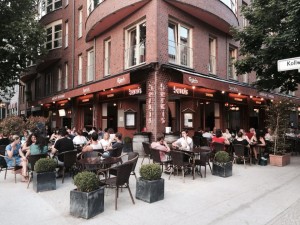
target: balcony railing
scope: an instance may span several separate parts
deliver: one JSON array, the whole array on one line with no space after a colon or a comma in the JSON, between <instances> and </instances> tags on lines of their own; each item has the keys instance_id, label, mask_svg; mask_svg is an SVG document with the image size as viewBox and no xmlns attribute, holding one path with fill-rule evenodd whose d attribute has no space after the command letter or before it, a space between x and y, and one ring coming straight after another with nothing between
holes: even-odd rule
<instances>
[{"instance_id":1,"label":"balcony railing","mask_svg":"<svg viewBox=\"0 0 300 225\"><path fill-rule=\"evenodd\" d=\"M144 40L143 42L141 42L137 45L132 46L126 49L125 50L125 60L126 68L127 68L138 65L145 62L146 58L146 44Z\"/></svg>"},{"instance_id":2,"label":"balcony railing","mask_svg":"<svg viewBox=\"0 0 300 225\"><path fill-rule=\"evenodd\" d=\"M181 44L171 41L169 41L168 51L169 61L171 63L189 67L192 67L191 62L193 51L194 50L186 45L182 44Z\"/></svg>"}]
</instances>

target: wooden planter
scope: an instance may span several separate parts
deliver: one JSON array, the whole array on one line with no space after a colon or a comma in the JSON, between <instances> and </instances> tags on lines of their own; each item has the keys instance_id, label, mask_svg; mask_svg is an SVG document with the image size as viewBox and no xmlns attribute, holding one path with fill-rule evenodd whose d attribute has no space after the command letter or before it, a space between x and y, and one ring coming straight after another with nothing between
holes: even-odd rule
<instances>
[{"instance_id":1,"label":"wooden planter","mask_svg":"<svg viewBox=\"0 0 300 225\"><path fill-rule=\"evenodd\" d=\"M83 192L77 191L77 189L71 191L70 194L70 214L73 216L88 219L95 216L100 213L104 212L104 186L103 186L98 189L94 191L90 192Z\"/></svg>"},{"instance_id":2,"label":"wooden planter","mask_svg":"<svg viewBox=\"0 0 300 225\"><path fill-rule=\"evenodd\" d=\"M232 162L224 163L220 164L220 163L213 162L212 174L218 176L223 177L227 177L232 176Z\"/></svg>"},{"instance_id":3,"label":"wooden planter","mask_svg":"<svg viewBox=\"0 0 300 225\"><path fill-rule=\"evenodd\" d=\"M283 166L290 164L290 154L280 155L274 155L270 154L269 156L270 160L270 165L282 167Z\"/></svg>"},{"instance_id":4,"label":"wooden planter","mask_svg":"<svg viewBox=\"0 0 300 225\"><path fill-rule=\"evenodd\" d=\"M51 190L56 190L56 174L55 172L51 172L37 173L34 171L32 181L33 179L33 187L34 191L39 192Z\"/></svg>"},{"instance_id":5,"label":"wooden planter","mask_svg":"<svg viewBox=\"0 0 300 225\"><path fill-rule=\"evenodd\" d=\"M137 182L136 183L136 198L149 203L150 203L165 199L164 198L164 179L154 180L151 181L142 179L143 178L138 178Z\"/></svg>"}]
</instances>

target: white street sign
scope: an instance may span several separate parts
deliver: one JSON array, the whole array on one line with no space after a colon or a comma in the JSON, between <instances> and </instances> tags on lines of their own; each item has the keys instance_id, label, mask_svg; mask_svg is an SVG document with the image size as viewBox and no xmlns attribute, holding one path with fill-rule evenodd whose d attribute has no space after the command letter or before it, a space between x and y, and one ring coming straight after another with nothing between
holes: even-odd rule
<instances>
[{"instance_id":1,"label":"white street sign","mask_svg":"<svg viewBox=\"0 0 300 225\"><path fill-rule=\"evenodd\" d=\"M278 68L279 73L281 71L295 70L299 70L300 68L300 57L295 57L297 58L293 58L278 60L277 64Z\"/></svg>"}]
</instances>

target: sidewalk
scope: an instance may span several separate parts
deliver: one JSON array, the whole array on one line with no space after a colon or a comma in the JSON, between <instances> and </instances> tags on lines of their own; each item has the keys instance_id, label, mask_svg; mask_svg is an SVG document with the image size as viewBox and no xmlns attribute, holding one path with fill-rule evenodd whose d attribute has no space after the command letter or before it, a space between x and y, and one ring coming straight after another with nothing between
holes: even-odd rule
<instances>
[{"instance_id":1,"label":"sidewalk","mask_svg":"<svg viewBox=\"0 0 300 225\"><path fill-rule=\"evenodd\" d=\"M165 200L150 204L135 199L135 205L132 204L128 191L124 189L119 195L117 212L114 208L114 190L106 190L104 212L88 220L73 217L69 215L70 190L75 188L70 177L66 178L63 185L61 179L57 179L57 190L39 193L35 193L32 188L32 184L26 189L27 184L20 182L22 178L18 177L18 182L14 184L14 177L9 171L6 180L4 180L4 172L0 172L0 202L1 224L6 225L11 224L68 225L87 224L124 225L128 224L133 225L162 225L227 224L234 225L247 224L260 225L258 224L278 225L285 224L289 225L300 224L300 156L293 156L290 165L284 167L262 166L256 165L244 167L243 165L234 165L232 177L224 178L213 176L208 169L206 178L200 178L197 174L194 181L190 175L186 176L184 184L180 176L173 176L168 181L168 175L164 174L165 182ZM133 175L130 181L133 195L135 195L135 179ZM136 170L140 167L141 159L139 159Z\"/></svg>"}]
</instances>

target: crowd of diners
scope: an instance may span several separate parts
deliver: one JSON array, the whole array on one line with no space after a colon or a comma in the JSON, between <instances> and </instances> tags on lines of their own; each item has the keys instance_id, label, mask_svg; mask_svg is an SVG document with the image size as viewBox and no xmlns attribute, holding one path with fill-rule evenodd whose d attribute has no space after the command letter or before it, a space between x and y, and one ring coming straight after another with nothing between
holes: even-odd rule
<instances>
[{"instance_id":1,"label":"crowd of diners","mask_svg":"<svg viewBox=\"0 0 300 225\"><path fill-rule=\"evenodd\" d=\"M104 130L94 127L88 132L85 128L77 130L74 126L72 129L64 128L56 128L51 132L46 125L45 131L41 132L38 130L31 132L27 130L23 130L22 135L11 135L4 133L0 133L0 145L5 145L5 160L8 167L20 166L19 169L13 172L22 175L22 182L28 182L28 158L31 155L42 154L46 154L50 157L56 160L59 169L60 167L64 165L63 156L61 153L72 150L79 146L81 150L81 153L91 152L96 149L104 150L102 156L105 158L110 157L111 151L123 145L121 133L114 133L113 129L109 128ZM61 170L57 170L57 177L61 177Z\"/></svg>"},{"instance_id":2,"label":"crowd of diners","mask_svg":"<svg viewBox=\"0 0 300 225\"><path fill-rule=\"evenodd\" d=\"M72 128L56 128L51 131L46 125L45 131L41 133L38 130L31 132L24 130L21 136L17 135L11 135L4 133L0 133L0 145L5 145L5 159L8 167L13 167L15 162L21 169L15 171L22 176L22 181L28 182L28 156L38 154L47 154L57 161L58 166L63 166L63 157L60 153L67 151L73 150L75 146L80 146L82 153L91 152L96 149L103 149L102 157L110 157L112 150L123 145L121 132L115 133L113 129L104 129L93 127L89 132L84 128L80 129ZM257 163L258 159L259 148L266 146L267 142L273 143L274 137L272 129L267 129L266 132L256 130L251 127L248 133L241 129L236 133L231 133L229 129L222 130L214 127L213 130L207 129L203 130L199 128L194 132L194 136L205 138L212 144L215 142L224 144L226 146L233 144L241 144L245 146L245 156L249 153L253 155L254 163ZM158 134L156 141L151 143L151 147L160 151L160 157L162 161L167 160L166 153L170 152L171 148L175 148L189 151L194 148L193 138L188 136L188 130L182 130L180 138L172 143L166 143L163 134ZM300 137L300 134L296 135L292 130L287 136ZM57 176L60 177L60 169Z\"/></svg>"}]
</instances>

